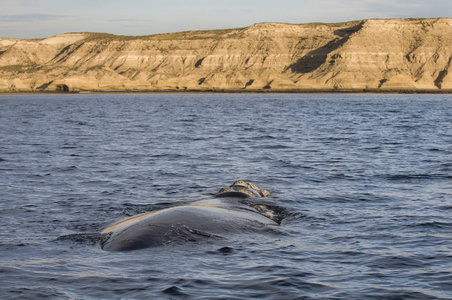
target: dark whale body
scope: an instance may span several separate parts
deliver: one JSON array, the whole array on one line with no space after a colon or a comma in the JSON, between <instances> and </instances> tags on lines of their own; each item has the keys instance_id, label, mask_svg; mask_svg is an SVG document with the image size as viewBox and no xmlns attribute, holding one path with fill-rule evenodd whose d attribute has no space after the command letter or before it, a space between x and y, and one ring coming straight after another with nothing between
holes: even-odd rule
<instances>
[{"instance_id":1,"label":"dark whale body","mask_svg":"<svg viewBox=\"0 0 452 300\"><path fill-rule=\"evenodd\" d=\"M278 226L278 219L272 205L263 204L255 199L252 195L269 194L264 190L257 190L262 192L246 192L241 187L237 188L236 183L245 181L238 181L229 188L220 190L215 198L199 201L188 205L180 206L143 214L124 219L101 231L108 237L101 242L102 249L109 251L127 251L191 241L199 241L208 238L220 238L245 233L266 231L271 226ZM257 188L253 183L252 186Z\"/></svg>"}]
</instances>

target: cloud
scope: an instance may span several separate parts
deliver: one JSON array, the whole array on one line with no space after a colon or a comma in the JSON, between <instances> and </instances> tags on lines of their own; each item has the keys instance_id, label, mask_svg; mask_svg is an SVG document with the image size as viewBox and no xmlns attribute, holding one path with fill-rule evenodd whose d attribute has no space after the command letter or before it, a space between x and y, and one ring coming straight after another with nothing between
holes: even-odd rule
<instances>
[{"instance_id":1,"label":"cloud","mask_svg":"<svg viewBox=\"0 0 452 300\"><path fill-rule=\"evenodd\" d=\"M28 22L47 21L51 21L60 19L65 18L71 16L65 15L43 14L36 13L32 14L20 14L4 15L0 15L0 22L4 22L19 23Z\"/></svg>"},{"instance_id":2,"label":"cloud","mask_svg":"<svg viewBox=\"0 0 452 300\"><path fill-rule=\"evenodd\" d=\"M153 22L153 20L149 19L137 19L133 18L135 19L113 19L109 20L109 22L118 23L134 23L149 22Z\"/></svg>"},{"instance_id":3,"label":"cloud","mask_svg":"<svg viewBox=\"0 0 452 300\"><path fill-rule=\"evenodd\" d=\"M231 19L237 14L254 14L252 13L258 14L267 9L264 7L258 8L250 6L245 4L241 6L233 5L227 5L221 4L219 5L205 5L201 6L191 5L181 5L173 8L172 11L188 15L191 14L199 15L202 14L207 14L216 16L221 15L228 15Z\"/></svg>"},{"instance_id":4,"label":"cloud","mask_svg":"<svg viewBox=\"0 0 452 300\"><path fill-rule=\"evenodd\" d=\"M328 6L334 6L334 2L343 9L347 9L354 15L359 17L363 15L366 17L372 16L384 18L403 17L430 17L449 16L452 8L450 0L431 0L427 1L423 0L400 0L396 1L390 0L345 0L341 2L330 0L326 0L326 2L330 2Z\"/></svg>"}]
</instances>

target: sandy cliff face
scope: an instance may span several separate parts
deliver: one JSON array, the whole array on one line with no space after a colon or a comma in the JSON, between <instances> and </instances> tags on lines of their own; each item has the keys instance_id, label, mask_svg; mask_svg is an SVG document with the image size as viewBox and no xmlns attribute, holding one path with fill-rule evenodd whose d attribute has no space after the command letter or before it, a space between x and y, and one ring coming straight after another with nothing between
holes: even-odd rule
<instances>
[{"instance_id":1,"label":"sandy cliff face","mask_svg":"<svg viewBox=\"0 0 452 300\"><path fill-rule=\"evenodd\" d=\"M128 37L103 34L81 33L65 34L42 40L0 39L0 91L48 91L57 90L124 91L189 90L300 90L420 90L443 91L452 89L452 19L395 19L391 20L371 20L334 24L312 24L296 25L273 23L258 24L241 29L187 32L141 37Z\"/></svg>"}]
</instances>

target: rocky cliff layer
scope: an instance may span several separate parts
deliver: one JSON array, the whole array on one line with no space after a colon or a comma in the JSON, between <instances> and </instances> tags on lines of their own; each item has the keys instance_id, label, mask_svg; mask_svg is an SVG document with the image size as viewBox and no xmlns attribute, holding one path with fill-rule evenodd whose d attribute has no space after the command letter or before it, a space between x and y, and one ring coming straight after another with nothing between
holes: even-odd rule
<instances>
[{"instance_id":1,"label":"rocky cliff layer","mask_svg":"<svg viewBox=\"0 0 452 300\"><path fill-rule=\"evenodd\" d=\"M323 90L346 91L452 91L452 19L392 19L388 20L370 20L333 24L306 24L298 25L275 23L263 23L240 29L186 32L139 37L120 36L90 33L70 33L39 40L0 39L0 92L45 91L161 91L190 90L239 91L243 90L288 91L318 91Z\"/></svg>"}]
</instances>

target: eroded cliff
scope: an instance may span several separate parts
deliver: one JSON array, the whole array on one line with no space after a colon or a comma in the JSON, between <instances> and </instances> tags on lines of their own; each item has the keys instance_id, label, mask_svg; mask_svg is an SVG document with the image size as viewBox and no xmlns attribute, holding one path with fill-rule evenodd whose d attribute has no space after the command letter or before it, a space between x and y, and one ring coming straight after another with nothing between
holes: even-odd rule
<instances>
[{"instance_id":1,"label":"eroded cliff","mask_svg":"<svg viewBox=\"0 0 452 300\"><path fill-rule=\"evenodd\" d=\"M139 37L117 36L107 34L81 33L64 34L41 40L0 39L0 92L47 91L160 91L191 90L238 91L242 90L289 91L318 91L322 90L345 91L452 91L452 19L393 19L389 20L370 20L333 24L298 24L264 23L238 29L186 32Z\"/></svg>"}]
</instances>

